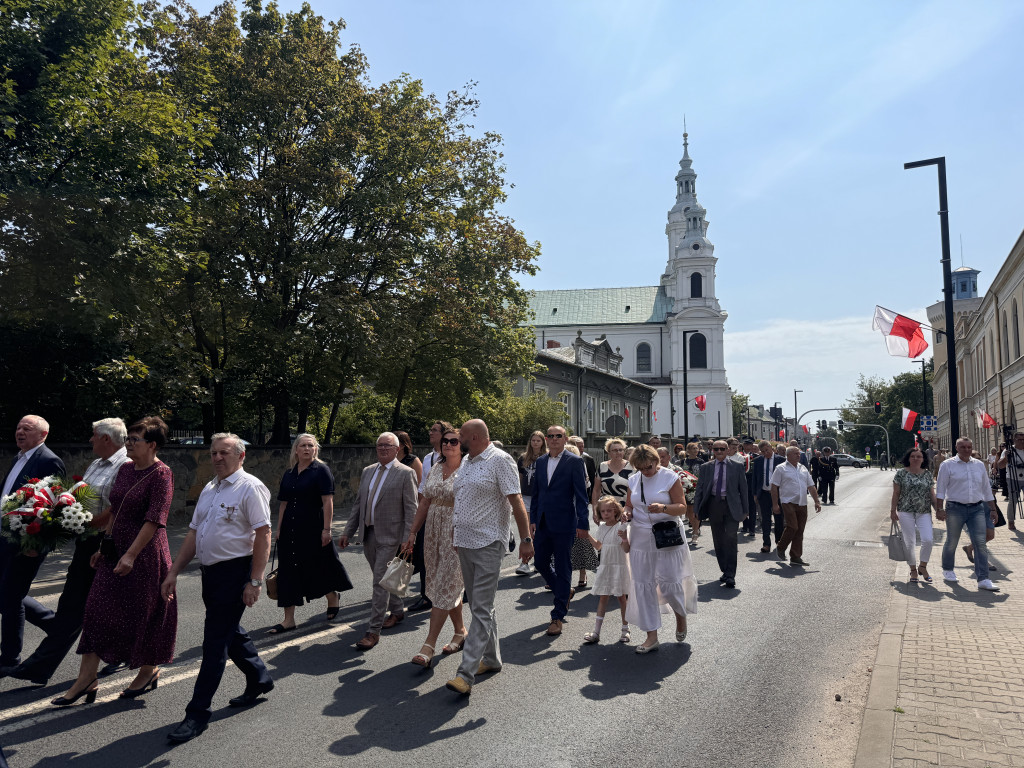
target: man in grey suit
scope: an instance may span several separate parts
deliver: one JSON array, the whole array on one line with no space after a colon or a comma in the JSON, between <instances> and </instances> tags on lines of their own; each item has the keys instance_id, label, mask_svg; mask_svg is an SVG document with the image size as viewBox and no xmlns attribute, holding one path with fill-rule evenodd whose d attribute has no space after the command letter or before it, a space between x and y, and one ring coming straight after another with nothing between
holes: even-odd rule
<instances>
[{"instance_id":1,"label":"man in grey suit","mask_svg":"<svg viewBox=\"0 0 1024 768\"><path fill-rule=\"evenodd\" d=\"M698 517L710 519L715 552L722 575L719 580L728 588L734 588L738 553L738 525L749 513L747 483L743 464L728 459L727 454L729 446L724 440L718 440L712 445L713 459L699 467L695 501Z\"/></svg>"},{"instance_id":2,"label":"man in grey suit","mask_svg":"<svg viewBox=\"0 0 1024 768\"><path fill-rule=\"evenodd\" d=\"M397 460L399 441L393 433L385 432L378 437L376 447L378 461L364 468L361 477L357 499L343 534L337 543L343 550L358 530L361 536L365 556L371 567L373 575L373 592L371 613L368 630L355 647L363 651L371 650L379 641L381 630L391 628L404 619L404 607L401 599L391 594L379 584L389 562L409 535L417 506L416 476L414 471Z\"/></svg>"}]
</instances>

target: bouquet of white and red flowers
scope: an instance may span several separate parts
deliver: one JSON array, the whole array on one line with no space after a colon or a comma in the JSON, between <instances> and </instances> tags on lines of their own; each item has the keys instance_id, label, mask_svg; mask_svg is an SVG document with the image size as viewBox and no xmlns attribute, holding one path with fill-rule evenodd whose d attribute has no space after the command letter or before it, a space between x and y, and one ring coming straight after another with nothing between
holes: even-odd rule
<instances>
[{"instance_id":1,"label":"bouquet of white and red flowers","mask_svg":"<svg viewBox=\"0 0 1024 768\"><path fill-rule=\"evenodd\" d=\"M686 500L688 505L692 506L694 501L697 482L697 477L689 472L680 468L676 470L683 488Z\"/></svg>"},{"instance_id":2,"label":"bouquet of white and red flowers","mask_svg":"<svg viewBox=\"0 0 1024 768\"><path fill-rule=\"evenodd\" d=\"M77 477L71 483L55 475L43 479L33 478L26 484L0 499L0 512L2 516L0 536L17 544L22 552L50 552L89 530L88 525L92 519L96 496L90 486Z\"/></svg>"}]
</instances>

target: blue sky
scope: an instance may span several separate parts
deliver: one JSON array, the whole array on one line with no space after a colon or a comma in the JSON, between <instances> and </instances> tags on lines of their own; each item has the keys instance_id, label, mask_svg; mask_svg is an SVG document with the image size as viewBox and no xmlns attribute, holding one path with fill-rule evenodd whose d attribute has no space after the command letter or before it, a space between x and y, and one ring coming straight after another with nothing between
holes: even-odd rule
<instances>
[{"instance_id":1,"label":"blue sky","mask_svg":"<svg viewBox=\"0 0 1024 768\"><path fill-rule=\"evenodd\" d=\"M960 264L960 237L966 264L981 270L980 287L984 291L1024 227L1024 102L1019 95L1024 64L1024 2L704 3L682 2L335 2L319 0L310 4L327 19L346 19L345 42L358 44L367 55L375 83L408 72L440 96L473 80L481 105L475 126L502 134L510 192L504 210L542 250L539 274L523 283L536 289L656 284L666 262L665 216L672 203L685 113L700 202L707 208L708 238L716 245L718 298L728 314L725 351L730 384L757 402L781 402L790 413L794 388L801 389L800 409L838 405L853 391L857 374L889 376L919 367L887 355L880 335L869 330L875 303L924 320L923 307L942 298L937 190L935 169L903 170L903 162L946 155L954 268Z\"/></svg>"}]
</instances>

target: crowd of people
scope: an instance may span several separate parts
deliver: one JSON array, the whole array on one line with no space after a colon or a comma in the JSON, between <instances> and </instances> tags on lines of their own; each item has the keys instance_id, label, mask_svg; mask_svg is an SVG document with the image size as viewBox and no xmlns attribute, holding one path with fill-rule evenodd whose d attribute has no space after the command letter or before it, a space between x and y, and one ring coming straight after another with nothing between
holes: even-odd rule
<instances>
[{"instance_id":1,"label":"crowd of people","mask_svg":"<svg viewBox=\"0 0 1024 768\"><path fill-rule=\"evenodd\" d=\"M457 673L445 686L467 695L478 677L502 670L495 599L503 557L518 546L518 575L540 574L553 601L546 635L561 635L570 602L595 570L592 592L599 597L593 629L579 637L583 644L599 643L608 605L620 608L619 642L631 643L631 624L645 634L634 650L643 655L658 650L663 616L673 616L676 642L687 640L689 616L697 611L697 583L690 551L704 526L709 526L724 589L736 588L739 535L762 536L762 550L801 568L809 494L816 510L833 503L839 469L830 450L806 453L796 445L732 438L676 446L672 456L657 436L635 447L616 437L605 442L605 461L596 462L560 424L533 433L517 460L491 439L485 422L473 419L458 427L440 420L430 428L431 452L420 461L407 434L384 432L376 439L376 461L362 469L356 499L339 538L333 539L335 480L314 435L300 434L292 445L289 467L280 481L275 532L268 486L244 470L245 442L232 433L213 434L210 451L214 476L199 495L187 535L173 561L166 529L174 489L171 469L157 455L168 439L167 425L156 416L127 425L118 417L96 421L90 442L96 457L83 476L97 496L96 535L79 536L56 612L29 597L31 583L48 553L19 550L14 541L0 541L0 675L45 684L78 640L79 675L53 706L95 701L99 678L128 667L138 673L120 695L132 699L157 689L162 667L173 659L177 632L177 578L192 560L199 560L205 614L202 663L182 723L167 735L172 742L189 741L208 728L212 700L230 658L244 674L247 686L229 704L248 707L272 690L275 684L240 620L262 595L268 563L273 563L277 602L284 614L271 635L295 630L295 607L325 598L327 620L338 615L341 592L353 588L339 553L357 540L372 572L369 621L356 647L366 653L407 614L403 599L381 584L389 563L399 552L420 564L422 594L413 608L430 609L427 634L411 662L429 669L438 654L463 654ZM1013 445L987 467L971 455L970 440L957 441L957 456L941 465L934 483L925 451L910 450L894 478L892 515L902 526L912 581L932 581L926 567L932 543L931 508L950 530L943 551L943 576L954 581L953 558L962 528L968 528L979 587L992 590L984 532L997 520L989 475L1009 465L1016 486L1024 484L1024 434L1017 434ZM15 429L19 453L4 478L3 495L38 477L66 474L62 461L44 445L50 427L42 417L29 415ZM43 630L45 638L27 659L21 656L26 620ZM450 621L452 638L438 649L442 633Z\"/></svg>"}]
</instances>

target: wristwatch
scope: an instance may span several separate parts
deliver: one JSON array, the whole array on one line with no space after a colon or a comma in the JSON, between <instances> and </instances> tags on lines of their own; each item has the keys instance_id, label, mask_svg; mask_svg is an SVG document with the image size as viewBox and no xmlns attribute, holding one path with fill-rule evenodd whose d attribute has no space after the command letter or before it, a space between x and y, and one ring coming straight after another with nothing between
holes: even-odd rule
<instances>
[{"instance_id":1,"label":"wristwatch","mask_svg":"<svg viewBox=\"0 0 1024 768\"><path fill-rule=\"evenodd\" d=\"M264 583L262 579L251 579L249 582L250 585L254 587L262 587L263 583Z\"/></svg>"},{"instance_id":2,"label":"wristwatch","mask_svg":"<svg viewBox=\"0 0 1024 768\"><path fill-rule=\"evenodd\" d=\"M532 543L532 538L530 537L526 537L522 539L521 538L521 543Z\"/></svg>"}]
</instances>

